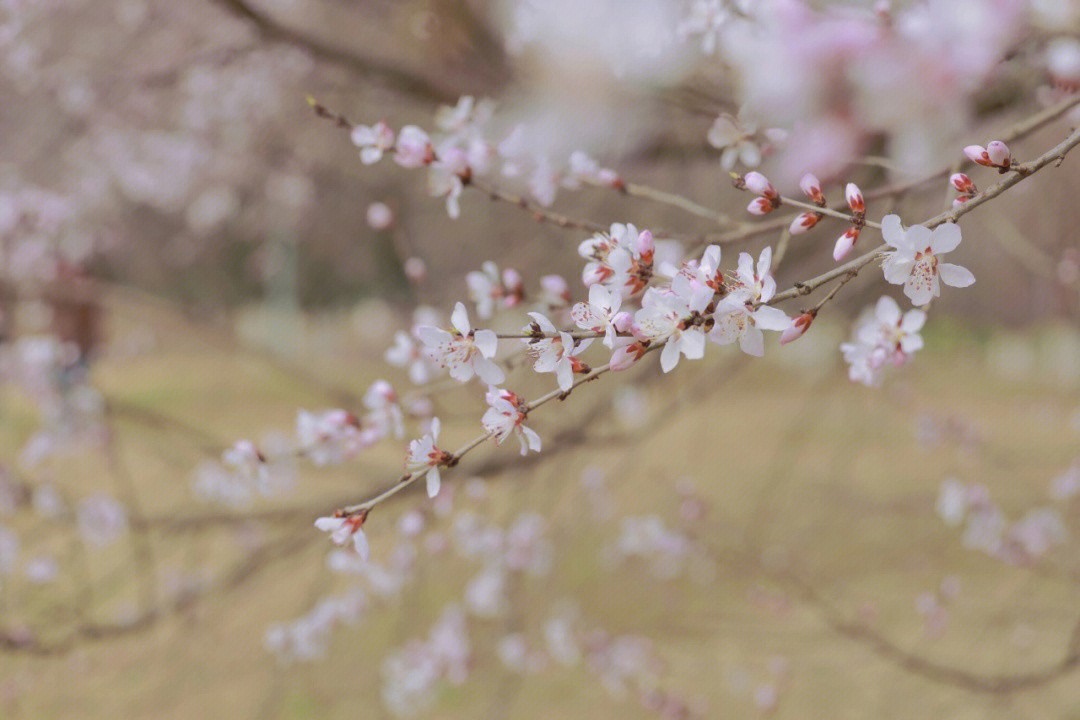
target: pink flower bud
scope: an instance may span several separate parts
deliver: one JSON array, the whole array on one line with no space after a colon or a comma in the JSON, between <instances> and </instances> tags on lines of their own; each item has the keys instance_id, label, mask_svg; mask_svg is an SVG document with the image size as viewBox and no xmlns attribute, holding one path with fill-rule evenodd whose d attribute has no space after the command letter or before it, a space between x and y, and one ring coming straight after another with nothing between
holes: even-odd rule
<instances>
[{"instance_id":1,"label":"pink flower bud","mask_svg":"<svg viewBox=\"0 0 1080 720\"><path fill-rule=\"evenodd\" d=\"M771 183L759 172L752 171L745 175L744 179L747 189L762 197L771 199L779 197Z\"/></svg>"},{"instance_id":2,"label":"pink flower bud","mask_svg":"<svg viewBox=\"0 0 1080 720\"><path fill-rule=\"evenodd\" d=\"M800 187L806 196L816 203L824 203L824 195L819 180L812 173L806 173L800 181Z\"/></svg>"},{"instance_id":3,"label":"pink flower bud","mask_svg":"<svg viewBox=\"0 0 1080 720\"><path fill-rule=\"evenodd\" d=\"M523 286L523 280L520 274L513 268L508 268L503 271L503 284L506 289L511 292L518 292L522 290Z\"/></svg>"},{"instance_id":4,"label":"pink flower bud","mask_svg":"<svg viewBox=\"0 0 1080 720\"><path fill-rule=\"evenodd\" d=\"M612 371L619 371L627 369L639 360L645 354L645 348L641 343L635 342L615 349L611 356L609 367Z\"/></svg>"},{"instance_id":5,"label":"pink flower bud","mask_svg":"<svg viewBox=\"0 0 1080 720\"><path fill-rule=\"evenodd\" d=\"M972 196L968 195L961 195L953 199L952 204L953 208L959 208L970 200L971 200Z\"/></svg>"},{"instance_id":6,"label":"pink flower bud","mask_svg":"<svg viewBox=\"0 0 1080 720\"><path fill-rule=\"evenodd\" d=\"M615 170L606 168L600 168L597 173L597 181L601 184L616 189L620 189L624 186L624 182Z\"/></svg>"},{"instance_id":7,"label":"pink flower bud","mask_svg":"<svg viewBox=\"0 0 1080 720\"><path fill-rule=\"evenodd\" d=\"M859 236L860 231L858 227L851 227L840 236L835 245L833 255L834 260L838 262L848 255L853 248Z\"/></svg>"},{"instance_id":8,"label":"pink flower bud","mask_svg":"<svg viewBox=\"0 0 1080 720\"><path fill-rule=\"evenodd\" d=\"M858 186L853 183L848 183L845 188L845 198L848 205L852 212L858 214L865 213L865 204L863 196Z\"/></svg>"},{"instance_id":9,"label":"pink flower bud","mask_svg":"<svg viewBox=\"0 0 1080 720\"><path fill-rule=\"evenodd\" d=\"M792 323L782 334L780 340L780 344L787 344L801 337L811 325L814 319L814 313L806 312L792 319Z\"/></svg>"},{"instance_id":10,"label":"pink flower bud","mask_svg":"<svg viewBox=\"0 0 1080 720\"><path fill-rule=\"evenodd\" d=\"M805 232L816 225L820 218L820 214L813 212L804 212L794 219L789 228L789 232L793 235L801 234Z\"/></svg>"},{"instance_id":11,"label":"pink flower bud","mask_svg":"<svg viewBox=\"0 0 1080 720\"><path fill-rule=\"evenodd\" d=\"M612 318L612 324L618 332L625 332L630 328L633 318L632 314L626 311L621 311Z\"/></svg>"},{"instance_id":12,"label":"pink flower bud","mask_svg":"<svg viewBox=\"0 0 1080 720\"><path fill-rule=\"evenodd\" d=\"M651 257L655 249L655 244L653 234L648 230L643 230L639 235L637 241L637 249L639 254L643 257Z\"/></svg>"},{"instance_id":13,"label":"pink flower bud","mask_svg":"<svg viewBox=\"0 0 1080 720\"><path fill-rule=\"evenodd\" d=\"M966 194L973 194L978 191L975 183L966 174L960 173L955 173L949 177L950 184L959 192Z\"/></svg>"},{"instance_id":14,"label":"pink flower bud","mask_svg":"<svg viewBox=\"0 0 1080 720\"><path fill-rule=\"evenodd\" d=\"M540 278L540 287L547 293L551 295L569 300L570 296L569 286L565 278L560 275L547 275Z\"/></svg>"},{"instance_id":15,"label":"pink flower bud","mask_svg":"<svg viewBox=\"0 0 1080 720\"><path fill-rule=\"evenodd\" d=\"M380 231L388 228L393 224L394 218L393 212L385 203L379 202L374 202L368 205L366 212L366 220L368 224L372 229Z\"/></svg>"},{"instance_id":16,"label":"pink flower bud","mask_svg":"<svg viewBox=\"0 0 1080 720\"><path fill-rule=\"evenodd\" d=\"M971 145L964 148L964 153L969 159L978 164L985 166L992 167L993 165L986 148L978 145Z\"/></svg>"},{"instance_id":17,"label":"pink flower bud","mask_svg":"<svg viewBox=\"0 0 1080 720\"><path fill-rule=\"evenodd\" d=\"M427 270L425 262L421 258L413 256L409 258L404 262L403 269L405 275L411 281L418 284L422 282L426 279L426 274Z\"/></svg>"},{"instance_id":18,"label":"pink flower bud","mask_svg":"<svg viewBox=\"0 0 1080 720\"><path fill-rule=\"evenodd\" d=\"M1011 154L1006 144L1000 141L992 141L987 145L986 150L989 159L993 165L1002 168L1008 168L1011 163Z\"/></svg>"},{"instance_id":19,"label":"pink flower bud","mask_svg":"<svg viewBox=\"0 0 1080 720\"><path fill-rule=\"evenodd\" d=\"M772 203L767 199L763 197L757 197L747 207L748 212L754 215L766 215L774 209Z\"/></svg>"},{"instance_id":20,"label":"pink flower bud","mask_svg":"<svg viewBox=\"0 0 1080 720\"><path fill-rule=\"evenodd\" d=\"M601 282L610 275L610 271L598 264L587 265L583 273L582 282L586 288Z\"/></svg>"}]
</instances>

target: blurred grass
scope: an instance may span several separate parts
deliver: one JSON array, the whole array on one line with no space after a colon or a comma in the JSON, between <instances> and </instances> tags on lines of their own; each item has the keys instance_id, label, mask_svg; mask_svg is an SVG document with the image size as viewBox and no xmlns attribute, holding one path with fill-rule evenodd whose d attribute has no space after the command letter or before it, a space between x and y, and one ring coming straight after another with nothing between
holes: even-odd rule
<instances>
[{"instance_id":1,"label":"blurred grass","mask_svg":"<svg viewBox=\"0 0 1080 720\"><path fill-rule=\"evenodd\" d=\"M877 392L847 383L833 341L840 330L821 320L807 337L754 363L722 350L661 380L652 364L619 379L643 392L650 414L647 429L627 428L610 409L610 377L529 418L546 443L539 460L518 461L515 447L482 448L446 477L449 485L482 476L489 491L484 499L455 501L502 525L527 509L547 516L557 552L551 576L514 581L514 609L505 620L470 620L474 676L461 688L444 687L430 718L649 717L635 700L613 700L588 671L554 668L523 680L502 669L493 652L494 640L512 628L541 643L541 625L559 599L574 598L588 624L652 639L666 662L664 687L703 701L707 717L760 715L749 693L731 679L746 674L751 687L770 681L769 658L784 657L791 663L774 716L783 718L1074 717L1080 712L1080 678L1076 671L1009 695L977 692L913 671L864 640L838 633L828 613L853 622L868 604L876 608L870 628L893 644L929 661L977 674L1028 673L1057 663L1080 612L1075 507L1067 518L1074 538L1033 568L1011 567L961 546L959 531L947 528L933 512L940 483L950 476L983 483L1011 519L1046 501L1047 483L1077 457L1080 433L1073 420L1080 404L1075 327L963 332L942 317L931 320L926 348ZM150 333L156 342L148 352L106 354L93 372L113 411L117 458L85 451L25 472L37 482L52 481L73 499L101 491L123 497L123 476L129 476L146 528L103 552L81 547L74 529L22 518L13 523L31 552L52 549L72 571L52 586L3 590L0 619L28 623L46 639L60 639L79 621L111 622L137 613L148 587L166 609L142 630L104 638L79 638L67 652L39 657L11 650L0 653L0 715L6 718L382 717L380 666L386 655L412 637L425 636L446 602L459 598L476 565L446 556L425 563L399 602L372 601L359 626L340 629L321 663L283 667L262 646L266 627L301 615L339 583L323 567L329 544L310 527L313 517L389 483L400 467L399 447L380 448L340 469L300 471L293 491L253 508L259 515L240 519L193 498L191 470L235 439L291 429L297 407L324 408L343 396L357 397L384 369L343 317L326 317L298 325L286 361L242 350L211 331L156 310L129 307L114 315L113 348L131 333ZM618 515L660 514L669 527L679 527L677 487L688 483L710 508L691 532L699 546L688 573L659 581L638 561L611 568L604 551L618 536L618 522L594 519L580 477L588 467L603 467ZM947 574L962 581L945 636L930 639L914 606L917 594L936 588ZM0 452L18 467L15 453L34 428L31 407L11 389L4 389ZM449 446L475 434L474 389L454 391L438 401ZM390 510L373 513L368 526L376 560L389 557L400 512L428 503L419 493L406 493ZM793 358L801 354L831 358L827 374L802 367ZM170 587L196 587L197 598L169 608ZM1013 372L999 361L1001 351L1031 362L1028 372ZM917 432L928 421L946 429L934 442ZM139 565L139 537L147 540L152 566ZM449 531L449 520L432 519L433 527ZM800 584L813 586L817 601L808 599ZM93 578L89 596L77 578Z\"/></svg>"}]
</instances>

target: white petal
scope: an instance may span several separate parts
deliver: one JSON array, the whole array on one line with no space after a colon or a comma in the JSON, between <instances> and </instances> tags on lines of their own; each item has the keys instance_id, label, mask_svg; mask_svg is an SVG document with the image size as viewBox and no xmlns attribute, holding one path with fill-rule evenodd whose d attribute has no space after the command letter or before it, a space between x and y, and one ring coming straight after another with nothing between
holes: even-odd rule
<instances>
[{"instance_id":1,"label":"white petal","mask_svg":"<svg viewBox=\"0 0 1080 720\"><path fill-rule=\"evenodd\" d=\"M915 260L899 253L895 253L887 258L883 264L883 270L886 281L892 284L903 284L908 280Z\"/></svg>"},{"instance_id":2,"label":"white petal","mask_svg":"<svg viewBox=\"0 0 1080 720\"><path fill-rule=\"evenodd\" d=\"M765 278L769 273L771 268L772 254L771 246L766 246L760 254L757 266L757 278Z\"/></svg>"},{"instance_id":3,"label":"white petal","mask_svg":"<svg viewBox=\"0 0 1080 720\"><path fill-rule=\"evenodd\" d=\"M556 375L559 387L565 392L570 390L573 385L573 372L572 365L568 358L566 358L558 362L556 369Z\"/></svg>"},{"instance_id":4,"label":"white petal","mask_svg":"<svg viewBox=\"0 0 1080 720\"><path fill-rule=\"evenodd\" d=\"M475 332L473 340L475 345L480 351L483 357L488 358L494 358L497 352L498 340L496 333L491 330L479 330Z\"/></svg>"},{"instance_id":5,"label":"white petal","mask_svg":"<svg viewBox=\"0 0 1080 720\"><path fill-rule=\"evenodd\" d=\"M416 328L416 333L420 340L428 347L434 347L451 342L454 338L450 333L442 329L429 326L420 326Z\"/></svg>"},{"instance_id":6,"label":"white petal","mask_svg":"<svg viewBox=\"0 0 1080 720\"><path fill-rule=\"evenodd\" d=\"M905 314L900 324L900 329L905 333L916 333L922 328L926 320L926 313L922 311L913 310L906 313Z\"/></svg>"},{"instance_id":7,"label":"white petal","mask_svg":"<svg viewBox=\"0 0 1080 720\"><path fill-rule=\"evenodd\" d=\"M441 428L441 424L438 417L433 417L431 423L431 432L432 440L437 441Z\"/></svg>"},{"instance_id":8,"label":"white petal","mask_svg":"<svg viewBox=\"0 0 1080 720\"><path fill-rule=\"evenodd\" d=\"M791 325L790 319L781 309L769 306L761 306L751 314L757 327L765 330L776 331L784 331Z\"/></svg>"},{"instance_id":9,"label":"white petal","mask_svg":"<svg viewBox=\"0 0 1080 720\"><path fill-rule=\"evenodd\" d=\"M464 303L458 302L455 306L454 310L451 316L451 322L453 327L462 335L467 335L471 329L466 309Z\"/></svg>"},{"instance_id":10,"label":"white petal","mask_svg":"<svg viewBox=\"0 0 1080 720\"><path fill-rule=\"evenodd\" d=\"M722 314L718 312L714 316L715 326L709 334L709 339L717 344L726 345L731 343L740 337L741 329L738 322L739 316L735 313L726 313Z\"/></svg>"},{"instance_id":11,"label":"white petal","mask_svg":"<svg viewBox=\"0 0 1080 720\"><path fill-rule=\"evenodd\" d=\"M314 524L316 528L322 531L331 533L344 524L345 520L344 518L334 517L319 517Z\"/></svg>"},{"instance_id":12,"label":"white petal","mask_svg":"<svg viewBox=\"0 0 1080 720\"><path fill-rule=\"evenodd\" d=\"M366 165L374 164L380 160L383 154L382 150L380 148L373 146L367 146L362 149L360 153L361 162Z\"/></svg>"},{"instance_id":13,"label":"white petal","mask_svg":"<svg viewBox=\"0 0 1080 720\"><path fill-rule=\"evenodd\" d=\"M478 377L484 382L491 385L500 385L505 379L505 375L502 369L496 364L490 360L480 357L473 359L473 367Z\"/></svg>"},{"instance_id":14,"label":"white petal","mask_svg":"<svg viewBox=\"0 0 1080 720\"><path fill-rule=\"evenodd\" d=\"M366 562L370 559L370 549L367 537L363 531L359 529L357 529L353 536L354 547L360 558Z\"/></svg>"},{"instance_id":15,"label":"white petal","mask_svg":"<svg viewBox=\"0 0 1080 720\"><path fill-rule=\"evenodd\" d=\"M889 245L895 248L901 248L906 246L906 237L899 215L891 214L884 217L881 222L881 230L884 241Z\"/></svg>"},{"instance_id":16,"label":"white petal","mask_svg":"<svg viewBox=\"0 0 1080 720\"><path fill-rule=\"evenodd\" d=\"M527 439L529 448L538 453L541 449L541 439L539 435L529 427L524 426L520 426L523 434Z\"/></svg>"},{"instance_id":17,"label":"white petal","mask_svg":"<svg viewBox=\"0 0 1080 720\"><path fill-rule=\"evenodd\" d=\"M941 263L938 267L938 272L942 281L947 285L960 288L972 285L975 281L974 275L964 267L953 264L945 263Z\"/></svg>"},{"instance_id":18,"label":"white petal","mask_svg":"<svg viewBox=\"0 0 1080 720\"><path fill-rule=\"evenodd\" d=\"M953 223L946 223L935 228L932 232L930 247L935 254L941 254L949 252L955 249L961 243L961 232L959 227Z\"/></svg>"},{"instance_id":19,"label":"white petal","mask_svg":"<svg viewBox=\"0 0 1080 720\"><path fill-rule=\"evenodd\" d=\"M911 299L913 305L918 306L927 305L935 294L933 286L936 285L936 277L932 283L920 282L917 274L913 273L907 279L904 288L905 295Z\"/></svg>"},{"instance_id":20,"label":"white petal","mask_svg":"<svg viewBox=\"0 0 1080 720\"><path fill-rule=\"evenodd\" d=\"M764 354L764 337L762 332L756 326L748 325L740 338L740 346L743 352L753 356L760 357Z\"/></svg>"},{"instance_id":21,"label":"white petal","mask_svg":"<svg viewBox=\"0 0 1080 720\"><path fill-rule=\"evenodd\" d=\"M426 479L426 489L429 498L435 498L440 490L441 484L441 479L439 467L433 467L427 472Z\"/></svg>"},{"instance_id":22,"label":"white petal","mask_svg":"<svg viewBox=\"0 0 1080 720\"><path fill-rule=\"evenodd\" d=\"M875 312L876 318L883 323L891 326L895 325L901 321L901 311L899 305L890 296L882 296L876 305Z\"/></svg>"},{"instance_id":23,"label":"white petal","mask_svg":"<svg viewBox=\"0 0 1080 720\"><path fill-rule=\"evenodd\" d=\"M665 344L661 354L661 367L664 373L669 372L677 366L679 358L679 349L677 343L670 341Z\"/></svg>"},{"instance_id":24,"label":"white petal","mask_svg":"<svg viewBox=\"0 0 1080 720\"><path fill-rule=\"evenodd\" d=\"M680 344L680 348L683 354L689 359L700 359L704 356L705 346L705 335L700 329L686 330L682 334Z\"/></svg>"}]
</instances>

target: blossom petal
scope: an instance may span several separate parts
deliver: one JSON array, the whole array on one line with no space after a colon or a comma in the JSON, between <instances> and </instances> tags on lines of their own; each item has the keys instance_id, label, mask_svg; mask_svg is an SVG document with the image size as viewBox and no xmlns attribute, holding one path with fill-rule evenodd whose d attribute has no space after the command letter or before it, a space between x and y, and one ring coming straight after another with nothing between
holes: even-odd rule
<instances>
[{"instance_id":1,"label":"blossom petal","mask_svg":"<svg viewBox=\"0 0 1080 720\"><path fill-rule=\"evenodd\" d=\"M451 322L453 327L462 335L467 335L471 329L466 309L464 303L457 302L451 316Z\"/></svg>"},{"instance_id":2,"label":"blossom petal","mask_svg":"<svg viewBox=\"0 0 1080 720\"><path fill-rule=\"evenodd\" d=\"M429 498L435 498L439 492L441 485L441 477L439 467L433 467L427 472L426 479L426 490Z\"/></svg>"},{"instance_id":3,"label":"blossom petal","mask_svg":"<svg viewBox=\"0 0 1080 720\"><path fill-rule=\"evenodd\" d=\"M497 351L498 341L496 333L491 330L479 330L475 332L473 342L480 352L484 358L494 358Z\"/></svg>"},{"instance_id":4,"label":"blossom petal","mask_svg":"<svg viewBox=\"0 0 1080 720\"><path fill-rule=\"evenodd\" d=\"M938 272L942 281L947 285L960 288L972 285L975 281L974 275L967 269L958 265L946 263L941 263L938 267Z\"/></svg>"},{"instance_id":5,"label":"blossom petal","mask_svg":"<svg viewBox=\"0 0 1080 720\"><path fill-rule=\"evenodd\" d=\"M362 560L367 561L370 559L370 548L368 540L365 534L362 530L358 529L353 533L353 541L355 550Z\"/></svg>"},{"instance_id":6,"label":"blossom petal","mask_svg":"<svg viewBox=\"0 0 1080 720\"><path fill-rule=\"evenodd\" d=\"M753 356L760 357L764 355L764 336L760 329L752 325L747 325L740 338L740 346L743 352Z\"/></svg>"},{"instance_id":7,"label":"blossom petal","mask_svg":"<svg viewBox=\"0 0 1080 720\"><path fill-rule=\"evenodd\" d=\"M669 372L677 366L680 354L677 342L668 341L665 345L661 353L661 367L664 373Z\"/></svg>"},{"instance_id":8,"label":"blossom petal","mask_svg":"<svg viewBox=\"0 0 1080 720\"><path fill-rule=\"evenodd\" d=\"M941 254L949 252L957 248L961 241L961 232L959 227L953 223L946 223L939 226L932 231L932 234L930 247L935 254Z\"/></svg>"},{"instance_id":9,"label":"blossom petal","mask_svg":"<svg viewBox=\"0 0 1080 720\"><path fill-rule=\"evenodd\" d=\"M482 358L473 358L473 368L480 379L487 384L498 385L502 383L505 379L505 375L502 369L496 364L490 360Z\"/></svg>"},{"instance_id":10,"label":"blossom petal","mask_svg":"<svg viewBox=\"0 0 1080 720\"><path fill-rule=\"evenodd\" d=\"M899 215L891 214L884 217L881 222L881 230L884 241L889 245L895 248L900 249L906 246L906 236Z\"/></svg>"},{"instance_id":11,"label":"blossom petal","mask_svg":"<svg viewBox=\"0 0 1080 720\"><path fill-rule=\"evenodd\" d=\"M791 325L790 319L781 309L769 306L762 306L752 313L755 325L759 328L772 331L781 331L785 330Z\"/></svg>"}]
</instances>

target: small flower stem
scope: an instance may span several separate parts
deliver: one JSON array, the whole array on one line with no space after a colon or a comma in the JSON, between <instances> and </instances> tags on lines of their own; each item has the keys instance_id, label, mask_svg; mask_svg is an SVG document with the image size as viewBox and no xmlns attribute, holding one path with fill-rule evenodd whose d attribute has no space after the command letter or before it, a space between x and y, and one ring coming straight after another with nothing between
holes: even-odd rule
<instances>
[{"instance_id":1,"label":"small flower stem","mask_svg":"<svg viewBox=\"0 0 1080 720\"><path fill-rule=\"evenodd\" d=\"M782 196L781 197L781 203L798 207L832 217L867 226L880 229L880 223L868 220L859 221L854 215L840 211L834 210L828 207L824 207Z\"/></svg>"},{"instance_id":2,"label":"small flower stem","mask_svg":"<svg viewBox=\"0 0 1080 720\"><path fill-rule=\"evenodd\" d=\"M744 227L745 223L736 223L727 215L699 204L681 195L637 183L625 183L622 189L623 194L650 200L667 205L678 208L693 215L711 220L722 226L729 226Z\"/></svg>"}]
</instances>

